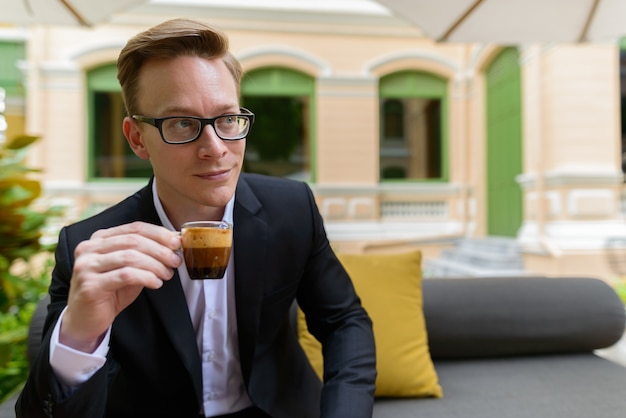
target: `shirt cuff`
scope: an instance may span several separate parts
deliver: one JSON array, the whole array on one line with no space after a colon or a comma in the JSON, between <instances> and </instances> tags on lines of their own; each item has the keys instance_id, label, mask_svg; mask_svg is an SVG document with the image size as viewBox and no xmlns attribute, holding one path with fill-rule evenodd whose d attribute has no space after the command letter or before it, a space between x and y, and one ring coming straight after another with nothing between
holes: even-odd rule
<instances>
[{"instance_id":1,"label":"shirt cuff","mask_svg":"<svg viewBox=\"0 0 626 418\"><path fill-rule=\"evenodd\" d=\"M50 364L57 378L61 384L67 387L74 388L85 382L102 367L106 362L106 357L109 347L111 328L108 329L101 343L93 353L86 353L72 348L59 342L59 336L62 320L67 307L66 307L61 314L56 324L51 337L50 344Z\"/></svg>"}]
</instances>

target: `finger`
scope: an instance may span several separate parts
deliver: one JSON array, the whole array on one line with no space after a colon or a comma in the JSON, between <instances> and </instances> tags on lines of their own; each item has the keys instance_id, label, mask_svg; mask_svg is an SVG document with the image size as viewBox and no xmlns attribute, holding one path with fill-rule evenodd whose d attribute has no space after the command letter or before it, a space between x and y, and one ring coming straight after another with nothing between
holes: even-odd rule
<instances>
[{"instance_id":1,"label":"finger","mask_svg":"<svg viewBox=\"0 0 626 418\"><path fill-rule=\"evenodd\" d=\"M164 280L149 270L137 268L132 266L123 267L102 272L88 271L78 272L72 279L73 284L70 289L68 305L85 313L92 311L102 311L97 316L104 315L103 321L107 324L122 310L135 299L143 288L158 289L162 287ZM98 306L114 304L110 309L104 308L104 312Z\"/></svg>"},{"instance_id":2,"label":"finger","mask_svg":"<svg viewBox=\"0 0 626 418\"><path fill-rule=\"evenodd\" d=\"M155 259L167 266L173 268L178 267L182 262L181 258L172 248L165 246L154 240L138 234L132 234L128 235L114 235L103 238L96 237L86 241L81 242L75 249L75 255L77 259L86 254L104 254L121 252L126 251L135 251ZM133 253L127 254L121 254L125 257L130 257L130 260L122 259L123 263L132 261L132 257L138 255Z\"/></svg>"},{"instance_id":3,"label":"finger","mask_svg":"<svg viewBox=\"0 0 626 418\"><path fill-rule=\"evenodd\" d=\"M101 285L101 289L104 291L116 291L122 288L128 288L139 287L153 289L158 289L163 286L163 281L167 279L157 276L151 270L141 269L131 266L125 266L120 268L103 273L100 277ZM168 279L172 277L173 272L166 278Z\"/></svg>"},{"instance_id":4,"label":"finger","mask_svg":"<svg viewBox=\"0 0 626 418\"><path fill-rule=\"evenodd\" d=\"M173 275L173 269L153 256L133 249L126 249L102 254L90 253L77 258L75 262L74 268L79 274L86 273L100 274L123 269L127 267L148 272L154 276L161 280L169 280ZM170 255L180 261L180 257L169 249Z\"/></svg>"},{"instance_id":5,"label":"finger","mask_svg":"<svg viewBox=\"0 0 626 418\"><path fill-rule=\"evenodd\" d=\"M68 301L68 305L80 310L85 313L92 311L101 311L96 316L103 315L111 320L138 296L143 288L158 289L163 286L164 281L148 271L131 267L122 267L124 268L109 271L104 273L87 273L76 277L77 284L71 287ZM111 309L106 307L112 303Z\"/></svg>"},{"instance_id":6,"label":"finger","mask_svg":"<svg viewBox=\"0 0 626 418\"><path fill-rule=\"evenodd\" d=\"M92 236L92 238L106 238L115 236L136 234L153 240L173 250L180 248L180 238L178 232L169 230L162 226L139 221L130 223L96 231Z\"/></svg>"}]
</instances>

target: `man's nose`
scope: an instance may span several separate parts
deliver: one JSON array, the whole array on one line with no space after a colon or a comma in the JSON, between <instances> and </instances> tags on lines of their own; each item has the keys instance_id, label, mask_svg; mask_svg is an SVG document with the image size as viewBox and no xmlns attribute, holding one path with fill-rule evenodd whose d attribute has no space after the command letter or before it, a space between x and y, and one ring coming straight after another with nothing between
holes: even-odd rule
<instances>
[{"instance_id":1,"label":"man's nose","mask_svg":"<svg viewBox=\"0 0 626 418\"><path fill-rule=\"evenodd\" d=\"M214 158L223 156L227 152L228 148L222 139L216 134L214 127L210 125L206 125L203 129L197 141L198 141L200 145L199 152L201 153L201 157L212 157Z\"/></svg>"}]
</instances>

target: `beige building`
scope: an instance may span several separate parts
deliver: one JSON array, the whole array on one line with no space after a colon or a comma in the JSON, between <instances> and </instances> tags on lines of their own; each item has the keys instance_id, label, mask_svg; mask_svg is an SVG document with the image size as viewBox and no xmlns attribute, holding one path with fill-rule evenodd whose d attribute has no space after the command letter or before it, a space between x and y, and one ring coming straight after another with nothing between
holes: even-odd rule
<instances>
[{"instance_id":1,"label":"beige building","mask_svg":"<svg viewBox=\"0 0 626 418\"><path fill-rule=\"evenodd\" d=\"M33 149L32 162L43 169L47 200L67 205L69 219L77 219L119 200L143 185L150 172L130 155L119 126L123 111L114 69L115 58L130 35L168 18L188 16L203 19L228 31L232 48L248 74L242 85L242 102L258 115L247 150L248 170L308 180L314 190L332 243L340 251L360 252L395 251L417 246L425 252L425 269L437 270L437 259L460 238L509 237L520 247L526 271L556 275L591 275L611 279L614 275L607 261L607 239L626 235L622 210L622 165L619 45L607 44L502 47L478 44L437 44L381 8L356 0L332 2L320 1L315 8L290 9L254 6L169 7L165 4L141 5L92 28L48 26L0 26L0 44L24 44L24 58L15 60L24 88L8 89L6 111L10 136L21 131L42 136L42 141Z\"/></svg>"}]
</instances>

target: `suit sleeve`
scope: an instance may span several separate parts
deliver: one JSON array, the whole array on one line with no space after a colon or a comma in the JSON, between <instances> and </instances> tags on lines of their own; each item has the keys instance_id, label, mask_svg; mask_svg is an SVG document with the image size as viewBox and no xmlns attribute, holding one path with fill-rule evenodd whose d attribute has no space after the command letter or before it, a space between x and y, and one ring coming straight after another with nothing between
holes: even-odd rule
<instances>
[{"instance_id":1,"label":"suit sleeve","mask_svg":"<svg viewBox=\"0 0 626 418\"><path fill-rule=\"evenodd\" d=\"M321 418L372 417L376 374L375 346L371 320L361 305L350 278L335 255L326 236L321 216L315 204L312 192L307 188L312 207L312 222L314 227L313 250L307 264L305 277L298 293L298 303L306 314L308 330L322 343L324 359L324 384L322 392Z\"/></svg>"},{"instance_id":2,"label":"suit sleeve","mask_svg":"<svg viewBox=\"0 0 626 418\"><path fill-rule=\"evenodd\" d=\"M51 296L51 301L44 327L41 348L31 368L29 376L16 404L16 418L23 418L56 417L56 418L83 417L97 418L102 416L104 412L108 385L108 374L106 366L93 375L90 379L81 385L69 396L65 396L62 389L50 365L49 356L51 335L60 314L66 305L69 291L73 260L73 246L68 244L67 230L63 229L59 236L59 240L55 255L56 262L49 291Z\"/></svg>"}]
</instances>

